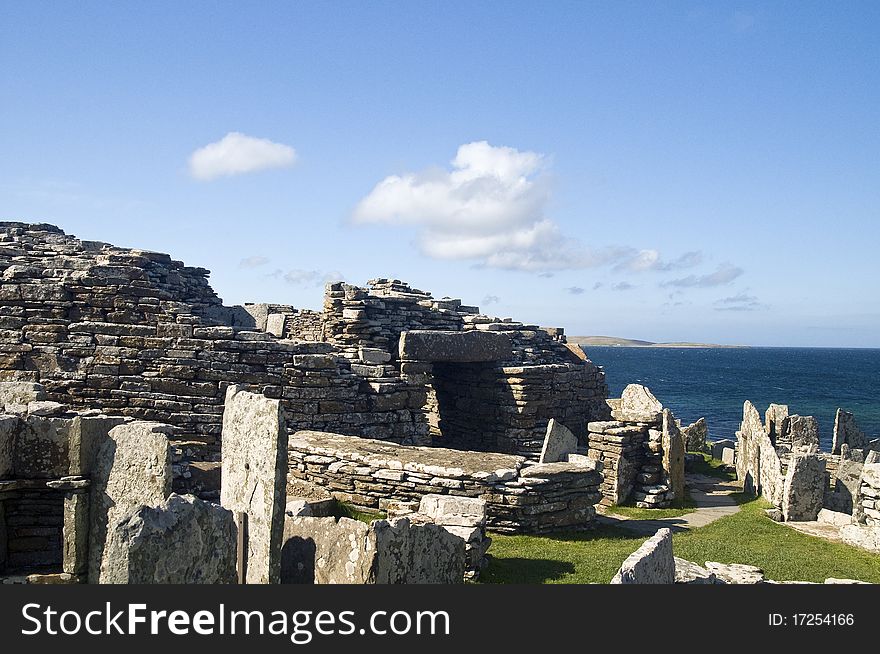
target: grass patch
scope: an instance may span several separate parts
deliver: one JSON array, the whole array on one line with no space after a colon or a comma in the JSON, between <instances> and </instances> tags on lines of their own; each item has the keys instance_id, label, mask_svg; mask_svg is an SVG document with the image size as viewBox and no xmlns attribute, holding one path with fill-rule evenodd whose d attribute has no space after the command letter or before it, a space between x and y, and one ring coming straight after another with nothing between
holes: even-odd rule
<instances>
[{"instance_id":1,"label":"grass patch","mask_svg":"<svg viewBox=\"0 0 880 654\"><path fill-rule=\"evenodd\" d=\"M606 514L641 520L653 520L679 517L694 512L697 506L688 492L686 496L683 500L674 502L672 507L668 508L648 509L640 508L629 505L612 505L606 509Z\"/></svg>"},{"instance_id":2,"label":"grass patch","mask_svg":"<svg viewBox=\"0 0 880 654\"><path fill-rule=\"evenodd\" d=\"M798 532L768 519L762 510L770 505L763 500L750 499L739 493L732 497L741 504L741 511L702 528L674 534L673 538L675 555L702 564L708 561L751 564L762 568L769 579L780 581L795 580L822 582L828 577L853 578L880 584L880 556L840 543L834 543ZM490 566L481 576L481 583L608 583L626 557L637 549L646 538L637 536L618 527L601 526L587 533L567 533L545 536L509 536L493 534Z\"/></svg>"},{"instance_id":3,"label":"grass patch","mask_svg":"<svg viewBox=\"0 0 880 654\"><path fill-rule=\"evenodd\" d=\"M688 471L716 478L725 481L735 481L736 475L734 471L729 471L727 465L718 459L714 459L711 455L701 452L696 452L692 454L698 454L702 457L702 461L695 461L690 467Z\"/></svg>"},{"instance_id":4,"label":"grass patch","mask_svg":"<svg viewBox=\"0 0 880 654\"><path fill-rule=\"evenodd\" d=\"M360 521L368 524L375 520L383 519L387 516L384 512L376 510L369 510L357 507L353 505L343 502L337 502L337 508L336 517L345 517Z\"/></svg>"}]
</instances>

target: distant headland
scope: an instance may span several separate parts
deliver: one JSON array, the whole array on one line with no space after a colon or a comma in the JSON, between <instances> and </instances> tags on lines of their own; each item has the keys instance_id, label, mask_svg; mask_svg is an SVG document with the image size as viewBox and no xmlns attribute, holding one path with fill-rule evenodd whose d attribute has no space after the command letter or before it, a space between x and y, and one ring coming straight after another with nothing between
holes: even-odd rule
<instances>
[{"instance_id":1,"label":"distant headland","mask_svg":"<svg viewBox=\"0 0 880 654\"><path fill-rule=\"evenodd\" d=\"M673 348L744 348L750 346L738 345L727 345L700 343L684 342L664 342L660 343L643 340L631 339L607 336L568 336L566 341L581 346L605 346L628 347Z\"/></svg>"}]
</instances>

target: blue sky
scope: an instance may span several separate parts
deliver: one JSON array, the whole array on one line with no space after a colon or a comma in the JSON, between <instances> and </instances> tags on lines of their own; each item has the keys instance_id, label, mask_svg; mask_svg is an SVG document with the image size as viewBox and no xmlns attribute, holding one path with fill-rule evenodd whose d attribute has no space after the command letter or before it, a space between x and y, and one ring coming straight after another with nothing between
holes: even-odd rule
<instances>
[{"instance_id":1,"label":"blue sky","mask_svg":"<svg viewBox=\"0 0 880 654\"><path fill-rule=\"evenodd\" d=\"M459 297L496 315L567 328L567 333L764 345L880 346L880 226L880 7L879 3L627 2L51 3L6 1L0 7L0 212L3 219L52 222L79 237L162 251L212 270L211 283L226 302L269 301L318 308L325 278L340 277L357 284L378 276L397 276L437 295Z\"/></svg>"}]
</instances>

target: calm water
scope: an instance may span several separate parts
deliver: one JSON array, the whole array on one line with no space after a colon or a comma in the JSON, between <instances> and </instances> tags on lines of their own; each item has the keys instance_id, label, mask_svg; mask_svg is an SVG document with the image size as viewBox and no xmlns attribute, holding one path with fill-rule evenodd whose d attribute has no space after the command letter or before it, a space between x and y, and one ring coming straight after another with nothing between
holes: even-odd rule
<instances>
[{"instance_id":1,"label":"calm water","mask_svg":"<svg viewBox=\"0 0 880 654\"><path fill-rule=\"evenodd\" d=\"M618 397L628 383L640 383L649 387L658 399L686 424L704 415L708 422L711 438L733 438L742 418L742 403L750 399L762 415L770 403L788 404L791 413L815 416L819 423L822 449L830 449L835 410L840 407L853 412L860 427L871 437L880 436L880 349L762 348L704 348L684 349L605 347L584 346L584 350L596 364L604 367L611 397Z\"/></svg>"}]
</instances>

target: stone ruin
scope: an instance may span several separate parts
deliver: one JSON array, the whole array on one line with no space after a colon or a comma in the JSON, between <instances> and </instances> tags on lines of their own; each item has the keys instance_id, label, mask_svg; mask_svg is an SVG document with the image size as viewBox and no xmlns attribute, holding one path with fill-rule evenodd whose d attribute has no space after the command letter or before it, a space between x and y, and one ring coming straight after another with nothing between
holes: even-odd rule
<instances>
[{"instance_id":1,"label":"stone ruin","mask_svg":"<svg viewBox=\"0 0 880 654\"><path fill-rule=\"evenodd\" d=\"M603 474L602 491L604 505L623 504L632 499L639 508L661 508L671 506L674 501L685 499L684 462L686 447L686 437L669 409L664 409L662 405L646 387L632 383L624 389L621 398L608 400L611 411L612 420L589 422L587 457L602 463ZM700 429L692 425L687 430Z\"/></svg>"},{"instance_id":2,"label":"stone ruin","mask_svg":"<svg viewBox=\"0 0 880 654\"><path fill-rule=\"evenodd\" d=\"M207 283L208 270L187 266L167 255L74 238L53 225L0 222L0 542L0 574L55 581L127 582L198 581L273 583L281 580L287 485L323 492L357 505L383 509L436 494L484 502L483 536L474 536L474 525L434 525L471 530L464 542L469 556L482 560L485 527L514 533L589 527L600 497L601 465L586 459L588 423L610 417L604 374L557 328L543 328L491 316L451 298L437 299L398 280L375 279L364 288L338 282L327 285L322 312L275 304L224 305ZM550 423L552 433L568 435L566 450L541 457ZM187 562L202 555L215 558L216 566L202 574ZM407 518L410 532L427 529L423 511ZM194 525L215 540L190 543ZM189 553L179 560L170 559L166 547ZM391 532L407 531L397 518Z\"/></svg>"},{"instance_id":3,"label":"stone ruin","mask_svg":"<svg viewBox=\"0 0 880 654\"><path fill-rule=\"evenodd\" d=\"M735 463L738 479L742 481L746 492L762 496L775 506L767 512L773 519L795 522L819 521L840 527L841 540L880 553L880 485L878 475L880 456L880 441L868 439L858 427L852 413L838 409L835 417L832 452L819 452L818 422L811 416L790 415L788 405L771 404L765 414L765 422L751 402L745 401L743 419L737 437Z\"/></svg>"}]
</instances>

